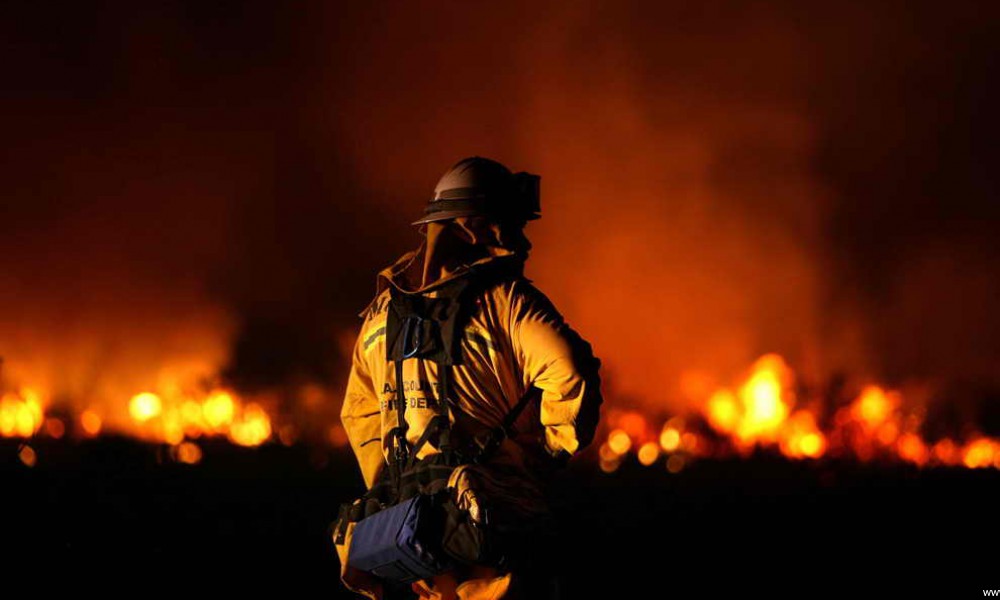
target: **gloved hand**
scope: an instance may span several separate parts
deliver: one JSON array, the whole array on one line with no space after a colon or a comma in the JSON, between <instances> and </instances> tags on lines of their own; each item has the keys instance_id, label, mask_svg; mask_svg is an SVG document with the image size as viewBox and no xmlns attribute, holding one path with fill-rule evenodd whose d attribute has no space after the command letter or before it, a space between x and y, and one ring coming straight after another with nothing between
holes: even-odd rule
<instances>
[{"instance_id":1,"label":"gloved hand","mask_svg":"<svg viewBox=\"0 0 1000 600\"><path fill-rule=\"evenodd\" d=\"M452 491L452 497L455 504L459 509L468 512L470 518L477 524L484 525L489 523L486 509L477 494L477 489L481 489L478 485L477 479L473 471L469 469L469 465L463 465L456 468L450 477L447 485Z\"/></svg>"}]
</instances>

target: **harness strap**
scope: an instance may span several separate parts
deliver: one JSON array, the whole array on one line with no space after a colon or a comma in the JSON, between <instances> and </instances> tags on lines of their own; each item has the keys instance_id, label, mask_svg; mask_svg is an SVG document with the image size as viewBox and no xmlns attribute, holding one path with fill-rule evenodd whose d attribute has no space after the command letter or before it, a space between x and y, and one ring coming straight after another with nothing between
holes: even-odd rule
<instances>
[{"instance_id":1,"label":"harness strap","mask_svg":"<svg viewBox=\"0 0 1000 600\"><path fill-rule=\"evenodd\" d=\"M406 433L408 426L405 420L406 400L403 388L404 384L403 377L403 361L398 359L395 363L396 385L397 425L389 431L389 441L393 446L389 452L390 460L390 473L394 484L398 489L400 477L403 467L408 461L409 447L406 438Z\"/></svg>"},{"instance_id":2,"label":"harness strap","mask_svg":"<svg viewBox=\"0 0 1000 600\"><path fill-rule=\"evenodd\" d=\"M500 445L504 437L512 435L514 423L534 396L530 393L525 394L505 417L500 425L471 438L470 444L460 449L454 447L451 422L454 415L456 422L467 416L452 395L452 366L461 362L460 341L469 294L481 288L470 272L469 276L457 280L442 289L443 295L433 298L409 295L393 288L386 328L386 358L395 363L397 423L387 434L386 444L391 482L398 495L404 475L418 463L417 456L426 444L436 439L436 446L447 464L485 461ZM405 418L407 400L404 392L403 363L408 357L435 362L438 367L438 383L436 413L428 422L415 444L408 444L407 435L408 425Z\"/></svg>"},{"instance_id":3,"label":"harness strap","mask_svg":"<svg viewBox=\"0 0 1000 600\"><path fill-rule=\"evenodd\" d=\"M452 457L452 449L450 441L450 419L449 414L451 365L443 364L439 366L439 383L436 414L428 423L420 438L414 445L406 465L407 470L416 463L419 451L433 436L437 434L437 448L445 455L449 461Z\"/></svg>"}]
</instances>

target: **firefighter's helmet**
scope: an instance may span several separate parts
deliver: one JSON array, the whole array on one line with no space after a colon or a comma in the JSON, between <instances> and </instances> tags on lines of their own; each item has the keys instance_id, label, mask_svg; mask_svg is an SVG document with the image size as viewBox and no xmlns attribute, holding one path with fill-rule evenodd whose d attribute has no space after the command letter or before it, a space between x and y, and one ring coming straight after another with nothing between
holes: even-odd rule
<instances>
[{"instance_id":1,"label":"firefighter's helmet","mask_svg":"<svg viewBox=\"0 0 1000 600\"><path fill-rule=\"evenodd\" d=\"M463 216L482 215L501 221L526 221L540 218L539 186L540 176L524 172L513 173L504 165L493 160L477 156L460 160L441 177L424 212L424 216L412 224L416 225Z\"/></svg>"}]
</instances>

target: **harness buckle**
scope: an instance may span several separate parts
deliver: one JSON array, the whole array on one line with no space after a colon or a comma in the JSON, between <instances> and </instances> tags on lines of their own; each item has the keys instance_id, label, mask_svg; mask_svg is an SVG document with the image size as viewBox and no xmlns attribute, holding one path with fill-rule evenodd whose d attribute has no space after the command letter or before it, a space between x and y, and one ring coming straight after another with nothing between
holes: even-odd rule
<instances>
[{"instance_id":1,"label":"harness buckle","mask_svg":"<svg viewBox=\"0 0 1000 600\"><path fill-rule=\"evenodd\" d=\"M425 319L418 315L410 315L405 319L404 324L402 347L402 358L405 359L414 357L418 354L423 344L423 329L421 326ZM416 338L411 347L411 336ZM413 329L416 329L416 336L413 335Z\"/></svg>"}]
</instances>

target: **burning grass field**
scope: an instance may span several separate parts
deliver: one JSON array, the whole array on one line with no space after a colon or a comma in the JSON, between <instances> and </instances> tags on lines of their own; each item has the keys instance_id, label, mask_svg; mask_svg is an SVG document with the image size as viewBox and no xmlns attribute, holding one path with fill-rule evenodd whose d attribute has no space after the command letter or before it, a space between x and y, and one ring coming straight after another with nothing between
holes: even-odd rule
<instances>
[{"instance_id":1,"label":"burning grass field","mask_svg":"<svg viewBox=\"0 0 1000 600\"><path fill-rule=\"evenodd\" d=\"M1000 487L1000 447L989 418L946 418L927 397L861 382L808 387L778 355L763 355L731 386L690 379L686 388L695 398L685 412L658 415L617 397L604 408L597 439L552 482L550 493L559 520L555 538L538 538L539 559L560 576L563 598L697 596L716 590L750 593L839 589L938 589L947 594L995 587ZM2 534L10 570L41 567L55 573L81 568L107 591L130 593L156 582L157 588L257 593L262 585L277 585L290 593L350 597L339 581L339 563L326 532L340 505L363 492L360 475L340 424L267 412L268 396L251 398L210 386L203 389L176 386L134 394L127 402L105 402L76 413L30 386L9 391L0 400L0 509L6 517ZM313 389L297 405L322 405L324 399Z\"/></svg>"},{"instance_id":2,"label":"burning grass field","mask_svg":"<svg viewBox=\"0 0 1000 600\"><path fill-rule=\"evenodd\" d=\"M960 598L996 579L997 504L1000 470L940 466L920 468L908 463L868 464L829 458L793 462L773 451L756 451L749 456L695 461L677 474L668 471L663 460L647 467L627 456L613 473L601 472L597 450L592 447L553 482L552 501L559 513L559 536L543 554L561 578L563 598L701 596L720 589L744 593L841 589L940 589ZM207 440L197 465L172 460L169 446L115 436L79 440L32 440L36 463L29 467L21 457L24 440L0 439L6 560L10 572L41 565L55 576L81 568L103 593L130 593L140 589L253 593L263 586L281 586L292 598L306 594L336 598L351 596L338 585L338 564L325 532L339 504L360 493L360 477L348 451L268 442L254 448Z\"/></svg>"}]
</instances>

